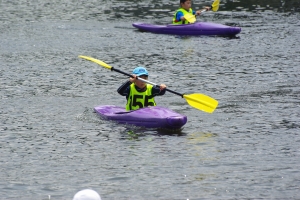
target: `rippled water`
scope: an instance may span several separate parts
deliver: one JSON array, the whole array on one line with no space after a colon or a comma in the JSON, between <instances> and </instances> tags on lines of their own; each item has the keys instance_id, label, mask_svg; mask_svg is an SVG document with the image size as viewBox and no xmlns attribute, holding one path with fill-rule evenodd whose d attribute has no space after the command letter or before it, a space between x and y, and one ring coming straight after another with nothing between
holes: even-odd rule
<instances>
[{"instance_id":1,"label":"rippled water","mask_svg":"<svg viewBox=\"0 0 300 200\"><path fill-rule=\"evenodd\" d=\"M242 32L235 38L213 37L180 37L139 32L130 25L135 21L168 24L178 4L173 1L71 1L0 1L0 97L1 101L0 118L0 167L0 199L50 199L71 199L76 192L85 188L92 188L101 194L102 199L293 199L299 199L300 173L299 169L300 89L299 78L300 48L300 19L297 1L281 2L263 5L256 1L222 3L218 12L207 12L197 20L208 21L242 27ZM164 83L171 89L183 93L202 93L219 100L219 106L213 114L204 113L189 106L185 100L171 93L156 98L157 103L188 116L188 121L182 132L176 133L133 127L127 127L99 119L93 111L93 107L104 104L125 105L125 99L117 95L116 90L128 77L110 71L95 64L78 58L78 54L91 56L129 73L137 65L146 66L150 73L149 81ZM198 8L211 3L202 1L193 5Z\"/></svg>"}]
</instances>

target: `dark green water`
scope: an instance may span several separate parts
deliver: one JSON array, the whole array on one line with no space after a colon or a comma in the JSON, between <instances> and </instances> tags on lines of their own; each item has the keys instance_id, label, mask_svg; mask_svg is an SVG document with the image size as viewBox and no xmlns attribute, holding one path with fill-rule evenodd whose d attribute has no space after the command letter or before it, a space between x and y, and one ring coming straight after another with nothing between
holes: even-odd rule
<instances>
[{"instance_id":1,"label":"dark green water","mask_svg":"<svg viewBox=\"0 0 300 200\"><path fill-rule=\"evenodd\" d=\"M170 35L160 35L139 32L131 26L132 22L169 23L178 5L177 1L63 1L8 1L0 1L0 152L0 193L1 199L50 199L71 199L76 192L85 188L91 188L99 192L103 200L116 199L299 199L300 174L299 170L300 88L299 84L300 42L299 1L270 1L266 4L259 1L223 2L217 12L206 12L197 20L240 26L242 31L237 38L209 37L192 37L182 38ZM146 66L150 73L149 80L156 83L165 83L170 89L183 93L202 93L219 100L219 106L212 115L192 108L179 96L168 93L164 96L156 98L158 104L187 115L188 121L182 132L176 133L128 127L99 119L93 112L93 107L106 104L125 105L125 99L117 94L116 90L128 77L109 71L95 64L78 58L78 54L91 56L129 73L138 65ZM208 1L194 1L195 9L212 3Z\"/></svg>"}]
</instances>

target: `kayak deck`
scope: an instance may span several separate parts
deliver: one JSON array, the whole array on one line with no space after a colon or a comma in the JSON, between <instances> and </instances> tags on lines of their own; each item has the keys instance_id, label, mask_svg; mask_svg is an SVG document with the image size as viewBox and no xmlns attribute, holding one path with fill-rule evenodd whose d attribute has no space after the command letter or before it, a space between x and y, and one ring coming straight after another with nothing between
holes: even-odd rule
<instances>
[{"instance_id":1,"label":"kayak deck","mask_svg":"<svg viewBox=\"0 0 300 200\"><path fill-rule=\"evenodd\" d=\"M187 123L187 117L171 110L163 107L157 106L147 107L133 111L126 111L123 107L111 105L102 105L94 108L94 110L97 114L105 119L112 120L122 124L128 124L142 127L151 128L175 129L179 129Z\"/></svg>"},{"instance_id":2,"label":"kayak deck","mask_svg":"<svg viewBox=\"0 0 300 200\"><path fill-rule=\"evenodd\" d=\"M211 35L228 36L232 36L236 35L241 32L241 28L240 27L236 27L219 24L210 22L197 22L192 24L176 25L171 24L167 25L158 25L146 23L142 23L138 22L132 24L133 26L142 31L153 32L151 33L162 34L184 35Z\"/></svg>"}]
</instances>

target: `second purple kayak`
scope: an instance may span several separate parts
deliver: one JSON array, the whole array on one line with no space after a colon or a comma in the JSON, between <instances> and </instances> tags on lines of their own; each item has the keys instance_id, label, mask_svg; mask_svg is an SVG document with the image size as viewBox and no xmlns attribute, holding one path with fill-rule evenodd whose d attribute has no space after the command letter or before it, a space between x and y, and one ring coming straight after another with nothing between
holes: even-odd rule
<instances>
[{"instance_id":1,"label":"second purple kayak","mask_svg":"<svg viewBox=\"0 0 300 200\"><path fill-rule=\"evenodd\" d=\"M171 25L173 24L165 25L159 25L144 23L133 23L132 25L142 31L153 32L151 33L162 34L185 35L203 35L230 36L234 36L240 33L242 28L238 27L234 27L215 23L209 22L197 22L192 24L178 25Z\"/></svg>"}]
</instances>

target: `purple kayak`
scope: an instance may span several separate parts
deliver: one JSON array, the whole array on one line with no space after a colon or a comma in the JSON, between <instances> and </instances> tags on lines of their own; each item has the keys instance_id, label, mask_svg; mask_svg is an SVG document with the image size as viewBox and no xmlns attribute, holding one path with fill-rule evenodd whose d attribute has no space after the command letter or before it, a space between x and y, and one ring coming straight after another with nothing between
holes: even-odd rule
<instances>
[{"instance_id":1,"label":"purple kayak","mask_svg":"<svg viewBox=\"0 0 300 200\"><path fill-rule=\"evenodd\" d=\"M209 22L197 22L192 24L178 25L171 25L173 24L165 25L158 25L143 23L133 23L132 25L142 31L145 31L159 34L163 34L184 35L207 35L228 36L233 36L241 32L241 28L239 27L234 27L215 23Z\"/></svg>"},{"instance_id":2,"label":"purple kayak","mask_svg":"<svg viewBox=\"0 0 300 200\"><path fill-rule=\"evenodd\" d=\"M105 119L112 120L122 124L127 124L144 127L149 128L175 129L181 129L181 127L185 125L187 121L187 117L171 110L163 107L157 106L147 107L133 111L126 111L124 107L117 106L111 105L101 105L103 106L98 106L94 108L95 112L99 115Z\"/></svg>"}]
</instances>

